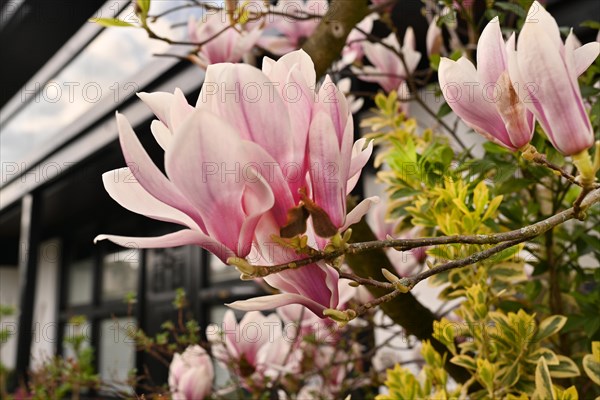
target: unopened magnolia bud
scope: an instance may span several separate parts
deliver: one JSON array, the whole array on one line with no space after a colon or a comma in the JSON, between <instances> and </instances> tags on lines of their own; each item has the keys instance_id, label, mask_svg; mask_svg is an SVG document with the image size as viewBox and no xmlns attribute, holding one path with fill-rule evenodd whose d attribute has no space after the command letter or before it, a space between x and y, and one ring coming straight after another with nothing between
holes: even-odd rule
<instances>
[{"instance_id":1,"label":"unopened magnolia bud","mask_svg":"<svg viewBox=\"0 0 600 400\"><path fill-rule=\"evenodd\" d=\"M360 287L360 284L358 282L354 281L350 281L349 283L348 281L348 285L352 287Z\"/></svg>"},{"instance_id":2,"label":"unopened magnolia bud","mask_svg":"<svg viewBox=\"0 0 600 400\"><path fill-rule=\"evenodd\" d=\"M252 276L256 273L256 268L246 261L245 259L237 257L231 257L227 259L227 264L234 266L244 275L247 275Z\"/></svg>"},{"instance_id":3,"label":"unopened magnolia bud","mask_svg":"<svg viewBox=\"0 0 600 400\"><path fill-rule=\"evenodd\" d=\"M394 284L400 281L399 277L394 274L388 270L384 268L381 271L384 276L389 282Z\"/></svg>"},{"instance_id":4,"label":"unopened magnolia bud","mask_svg":"<svg viewBox=\"0 0 600 400\"><path fill-rule=\"evenodd\" d=\"M354 319L357 315L355 311L351 309L346 310L342 311L335 309L324 309L323 314L338 323L339 326L342 327L346 325L350 321Z\"/></svg>"}]
</instances>

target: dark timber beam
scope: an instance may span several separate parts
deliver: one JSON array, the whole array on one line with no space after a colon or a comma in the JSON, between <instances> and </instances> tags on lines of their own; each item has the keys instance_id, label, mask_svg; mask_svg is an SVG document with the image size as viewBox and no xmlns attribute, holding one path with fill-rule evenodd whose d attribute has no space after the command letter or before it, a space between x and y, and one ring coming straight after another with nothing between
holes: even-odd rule
<instances>
[{"instance_id":1,"label":"dark timber beam","mask_svg":"<svg viewBox=\"0 0 600 400\"><path fill-rule=\"evenodd\" d=\"M40 236L40 219L41 207L39 194L27 194L22 199L19 256L19 275L20 297L17 337L16 367L15 384L26 382L30 359L35 294Z\"/></svg>"}]
</instances>

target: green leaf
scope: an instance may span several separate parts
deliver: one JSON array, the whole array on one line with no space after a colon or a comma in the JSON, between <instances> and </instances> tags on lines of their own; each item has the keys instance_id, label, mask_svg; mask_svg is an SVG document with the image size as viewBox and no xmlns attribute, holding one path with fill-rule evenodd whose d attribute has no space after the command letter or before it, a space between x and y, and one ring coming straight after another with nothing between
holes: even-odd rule
<instances>
[{"instance_id":1,"label":"green leaf","mask_svg":"<svg viewBox=\"0 0 600 400\"><path fill-rule=\"evenodd\" d=\"M105 27L136 27L136 26L130 23L114 18L92 18L88 21L93 22Z\"/></svg>"},{"instance_id":2,"label":"green leaf","mask_svg":"<svg viewBox=\"0 0 600 400\"><path fill-rule=\"evenodd\" d=\"M600 22L593 20L588 20L581 23L580 26L585 27L592 28L590 29L600 30Z\"/></svg>"},{"instance_id":3,"label":"green leaf","mask_svg":"<svg viewBox=\"0 0 600 400\"><path fill-rule=\"evenodd\" d=\"M436 115L438 118L442 118L452 112L452 110L450 106L446 103L443 103L440 107Z\"/></svg>"},{"instance_id":4,"label":"green leaf","mask_svg":"<svg viewBox=\"0 0 600 400\"><path fill-rule=\"evenodd\" d=\"M532 364L536 364L540 358L544 358L547 365L559 365L559 360L557 356L554 352L547 348L542 347L538 349L529 355L525 360L527 362Z\"/></svg>"},{"instance_id":5,"label":"green leaf","mask_svg":"<svg viewBox=\"0 0 600 400\"><path fill-rule=\"evenodd\" d=\"M485 388L491 393L494 389L495 365L490 363L487 359L477 359L477 374Z\"/></svg>"},{"instance_id":6,"label":"green leaf","mask_svg":"<svg viewBox=\"0 0 600 400\"><path fill-rule=\"evenodd\" d=\"M442 57L438 54L432 54L430 57L430 65L433 70L436 71L438 70L441 58Z\"/></svg>"},{"instance_id":7,"label":"green leaf","mask_svg":"<svg viewBox=\"0 0 600 400\"><path fill-rule=\"evenodd\" d=\"M482 218L482 221L485 221L487 219L492 217L495 213L503 199L503 196L497 196L490 202L485 213Z\"/></svg>"},{"instance_id":8,"label":"green leaf","mask_svg":"<svg viewBox=\"0 0 600 400\"><path fill-rule=\"evenodd\" d=\"M575 377L580 375L580 371L574 361L567 357L560 355L556 355L559 360L559 365L552 365L548 366L550 371L550 375L554 378L562 379L563 378L570 378Z\"/></svg>"},{"instance_id":9,"label":"green leaf","mask_svg":"<svg viewBox=\"0 0 600 400\"><path fill-rule=\"evenodd\" d=\"M517 362L513 362L513 363L502 369L499 372L502 377L502 387L511 387L515 385L519 380L520 376L519 365L521 365Z\"/></svg>"},{"instance_id":10,"label":"green leaf","mask_svg":"<svg viewBox=\"0 0 600 400\"><path fill-rule=\"evenodd\" d=\"M503 282L507 282L507 283L525 280L527 279L524 269L523 265L518 263L505 262L491 266L489 272L489 276Z\"/></svg>"},{"instance_id":11,"label":"green leaf","mask_svg":"<svg viewBox=\"0 0 600 400\"><path fill-rule=\"evenodd\" d=\"M588 375L590 379L598 385L600 385L600 342L596 341L592 343L592 354L588 354L584 356L582 362L584 371Z\"/></svg>"},{"instance_id":12,"label":"green leaf","mask_svg":"<svg viewBox=\"0 0 600 400\"><path fill-rule=\"evenodd\" d=\"M563 391L560 396L560 400L578 400L579 398L577 390L574 385Z\"/></svg>"},{"instance_id":13,"label":"green leaf","mask_svg":"<svg viewBox=\"0 0 600 400\"><path fill-rule=\"evenodd\" d=\"M584 324L583 328L588 338L592 338L596 332L600 329L600 315L595 318L591 317L586 319L587 320L586 324Z\"/></svg>"},{"instance_id":14,"label":"green leaf","mask_svg":"<svg viewBox=\"0 0 600 400\"><path fill-rule=\"evenodd\" d=\"M559 315L555 315L550 317L549 317L542 321L539 326L536 334L533 340L538 342L547 338L551 336L560 331L567 321L567 317Z\"/></svg>"},{"instance_id":15,"label":"green leaf","mask_svg":"<svg viewBox=\"0 0 600 400\"><path fill-rule=\"evenodd\" d=\"M467 355L458 355L449 360L451 361L450 362L456 365L461 366L465 368L473 371L477 370L477 364L475 360L471 357Z\"/></svg>"},{"instance_id":16,"label":"green leaf","mask_svg":"<svg viewBox=\"0 0 600 400\"><path fill-rule=\"evenodd\" d=\"M538 361L535 373L535 392L533 393L532 400L555 400L555 398L552 386L552 381L548 367L544 358L540 357L539 361Z\"/></svg>"}]
</instances>

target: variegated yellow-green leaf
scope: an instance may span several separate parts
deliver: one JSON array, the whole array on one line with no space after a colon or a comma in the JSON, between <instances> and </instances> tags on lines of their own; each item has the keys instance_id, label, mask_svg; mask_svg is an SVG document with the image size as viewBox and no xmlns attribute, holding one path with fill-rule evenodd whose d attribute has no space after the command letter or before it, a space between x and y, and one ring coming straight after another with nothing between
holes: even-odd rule
<instances>
[{"instance_id":1,"label":"variegated yellow-green leaf","mask_svg":"<svg viewBox=\"0 0 600 400\"><path fill-rule=\"evenodd\" d=\"M514 362L509 365L503 368L499 371L499 375L502 376L502 387L511 387L515 385L519 380L520 376L521 376L518 362Z\"/></svg>"},{"instance_id":2,"label":"variegated yellow-green leaf","mask_svg":"<svg viewBox=\"0 0 600 400\"><path fill-rule=\"evenodd\" d=\"M451 361L450 362L456 365L462 366L463 367L467 369L475 371L477 368L477 364L475 360L471 357L467 355L458 355L449 360Z\"/></svg>"},{"instance_id":3,"label":"variegated yellow-green leaf","mask_svg":"<svg viewBox=\"0 0 600 400\"><path fill-rule=\"evenodd\" d=\"M580 372L576 364L569 358L565 356L561 355L556 355L559 360L559 365L549 365L550 375L554 378L558 379L575 377L580 375Z\"/></svg>"},{"instance_id":4,"label":"variegated yellow-green leaf","mask_svg":"<svg viewBox=\"0 0 600 400\"><path fill-rule=\"evenodd\" d=\"M519 397L516 396L512 394L508 394L506 398L506 400L529 400L529 398L526 393L521 393Z\"/></svg>"},{"instance_id":5,"label":"variegated yellow-green leaf","mask_svg":"<svg viewBox=\"0 0 600 400\"><path fill-rule=\"evenodd\" d=\"M563 391L556 389L557 395L557 400L577 400L579 399L577 390L576 389L574 385Z\"/></svg>"},{"instance_id":6,"label":"variegated yellow-green leaf","mask_svg":"<svg viewBox=\"0 0 600 400\"><path fill-rule=\"evenodd\" d=\"M477 359L477 373L483 386L487 389L489 393L493 393L494 389L495 365L491 363L485 359Z\"/></svg>"},{"instance_id":7,"label":"variegated yellow-green leaf","mask_svg":"<svg viewBox=\"0 0 600 400\"><path fill-rule=\"evenodd\" d=\"M538 361L535 373L535 390L533 395L532 400L556 400L554 394L550 373L548 367L544 358L540 357L539 361Z\"/></svg>"},{"instance_id":8,"label":"variegated yellow-green leaf","mask_svg":"<svg viewBox=\"0 0 600 400\"><path fill-rule=\"evenodd\" d=\"M132 24L115 18L92 18L88 21L93 22L105 27L134 27L136 26Z\"/></svg>"},{"instance_id":9,"label":"variegated yellow-green leaf","mask_svg":"<svg viewBox=\"0 0 600 400\"><path fill-rule=\"evenodd\" d=\"M582 362L584 370L591 380L600 386L600 342L594 341L592 344L592 354L585 355Z\"/></svg>"},{"instance_id":10,"label":"variegated yellow-green leaf","mask_svg":"<svg viewBox=\"0 0 600 400\"><path fill-rule=\"evenodd\" d=\"M530 354L526 357L525 361L532 364L536 364L541 356L542 357L545 358L547 365L559 365L559 360L557 356L554 352L547 348L542 347Z\"/></svg>"},{"instance_id":11,"label":"variegated yellow-green leaf","mask_svg":"<svg viewBox=\"0 0 600 400\"><path fill-rule=\"evenodd\" d=\"M540 323L536 334L534 338L535 341L540 341L545 339L551 336L560 331L565 324L568 319L564 316L559 315L555 315L545 319Z\"/></svg>"},{"instance_id":12,"label":"variegated yellow-green leaf","mask_svg":"<svg viewBox=\"0 0 600 400\"><path fill-rule=\"evenodd\" d=\"M475 210L478 216L482 214L487 203L489 199L489 191L484 181L483 181L478 184L474 190L473 195L473 203L475 207Z\"/></svg>"},{"instance_id":13,"label":"variegated yellow-green leaf","mask_svg":"<svg viewBox=\"0 0 600 400\"><path fill-rule=\"evenodd\" d=\"M494 216L499 206L503 199L503 196L498 196L493 199L489 204L487 209L483 217L482 216L482 221L484 221Z\"/></svg>"},{"instance_id":14,"label":"variegated yellow-green leaf","mask_svg":"<svg viewBox=\"0 0 600 400\"><path fill-rule=\"evenodd\" d=\"M494 278L500 281L512 283L528 279L525 273L523 264L510 262L505 262L496 264L490 267L489 272L490 277Z\"/></svg>"},{"instance_id":15,"label":"variegated yellow-green leaf","mask_svg":"<svg viewBox=\"0 0 600 400\"><path fill-rule=\"evenodd\" d=\"M443 317L440 321L434 321L433 326L433 337L435 338L443 344L450 350L453 355L457 353L454 341L457 332L460 328L454 323Z\"/></svg>"}]
</instances>

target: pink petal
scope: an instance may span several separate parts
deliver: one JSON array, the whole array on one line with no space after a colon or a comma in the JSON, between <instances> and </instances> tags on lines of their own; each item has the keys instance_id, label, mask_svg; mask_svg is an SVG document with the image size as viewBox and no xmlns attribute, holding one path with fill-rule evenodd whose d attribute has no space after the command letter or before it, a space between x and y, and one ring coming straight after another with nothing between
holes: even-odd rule
<instances>
[{"instance_id":1,"label":"pink petal","mask_svg":"<svg viewBox=\"0 0 600 400\"><path fill-rule=\"evenodd\" d=\"M545 28L529 23L519 37L517 54L519 69L523 80L535 83L535 92L531 92L531 101L524 104L534 113L555 147L565 155L571 155L593 146L594 137L589 119L585 110L575 75L576 71L569 71L568 60L563 59L551 40L545 33Z\"/></svg>"},{"instance_id":2,"label":"pink petal","mask_svg":"<svg viewBox=\"0 0 600 400\"><path fill-rule=\"evenodd\" d=\"M149 248L164 248L177 247L187 245L197 245L211 252L225 262L230 257L235 256L233 252L214 240L198 231L185 229L176 232L156 237L129 237L114 235L99 235L94 239L94 243L104 240L108 240L120 246L134 249Z\"/></svg>"},{"instance_id":3,"label":"pink petal","mask_svg":"<svg viewBox=\"0 0 600 400\"><path fill-rule=\"evenodd\" d=\"M104 173L102 177L105 189L112 198L123 207L133 212L155 219L180 224L199 231L200 229L196 223L186 214L158 200L147 192L137 181L129 168L122 168Z\"/></svg>"},{"instance_id":4,"label":"pink petal","mask_svg":"<svg viewBox=\"0 0 600 400\"><path fill-rule=\"evenodd\" d=\"M341 180L341 170L342 165L338 140L334 134L335 130L334 126L329 116L320 111L312 120L309 136L309 149L311 168L311 182L313 190L313 199L317 205L326 211L334 225L341 226L345 215L345 177L343 183Z\"/></svg>"},{"instance_id":5,"label":"pink petal","mask_svg":"<svg viewBox=\"0 0 600 400\"><path fill-rule=\"evenodd\" d=\"M136 94L150 109L156 116L163 123L168 126L169 121L169 117L171 105L173 98L173 94L165 92L153 92L151 93L141 92Z\"/></svg>"},{"instance_id":6,"label":"pink petal","mask_svg":"<svg viewBox=\"0 0 600 400\"><path fill-rule=\"evenodd\" d=\"M483 85L490 84L492 85L496 83L500 76L507 68L507 63L506 46L501 33L499 19L496 17L487 24L480 37L477 48L477 69L479 80ZM492 86L487 90L493 92L494 87Z\"/></svg>"},{"instance_id":7,"label":"pink petal","mask_svg":"<svg viewBox=\"0 0 600 400\"><path fill-rule=\"evenodd\" d=\"M575 62L575 68L578 77L583 74L596 59L600 53L600 43L596 42L590 42L574 50Z\"/></svg>"},{"instance_id":8,"label":"pink petal","mask_svg":"<svg viewBox=\"0 0 600 400\"><path fill-rule=\"evenodd\" d=\"M151 124L151 131L156 141L164 151L168 148L172 139L172 134L168 127L162 122L158 120L153 120Z\"/></svg>"},{"instance_id":9,"label":"pink petal","mask_svg":"<svg viewBox=\"0 0 600 400\"><path fill-rule=\"evenodd\" d=\"M350 166L348 175L349 177L347 183L346 194L350 193L356 185L360 177L362 170L362 168L366 165L372 154L373 148L373 140L369 141L366 148L363 149L366 138L361 138L355 142L352 150L352 154Z\"/></svg>"},{"instance_id":10,"label":"pink petal","mask_svg":"<svg viewBox=\"0 0 600 400\"><path fill-rule=\"evenodd\" d=\"M211 76L220 86L215 94L207 101L207 105L214 112L232 124L243 139L250 140L260 145L282 166L293 163L296 157L294 150L293 135L286 105L273 84L261 71L249 65L243 64L222 64L214 67Z\"/></svg>"},{"instance_id":11,"label":"pink petal","mask_svg":"<svg viewBox=\"0 0 600 400\"><path fill-rule=\"evenodd\" d=\"M187 101L182 91L176 87L169 112L169 122L168 126L171 131L175 132L185 119L191 114L194 109Z\"/></svg>"},{"instance_id":12,"label":"pink petal","mask_svg":"<svg viewBox=\"0 0 600 400\"><path fill-rule=\"evenodd\" d=\"M477 72L474 66L470 61L463 57L456 62L446 58L442 58L439 69L439 81L442 92L452 110L468 125L487 138L510 149L515 150L511 143L503 121L499 115L491 99L484 98L484 92L481 84L476 80Z\"/></svg>"},{"instance_id":13,"label":"pink petal","mask_svg":"<svg viewBox=\"0 0 600 400\"><path fill-rule=\"evenodd\" d=\"M350 211L346 217L345 223L340 229L341 232L347 229L352 225L360 221L364 215L368 214L367 213L373 205L378 203L380 199L376 195L365 199L358 204L355 208Z\"/></svg>"},{"instance_id":14,"label":"pink petal","mask_svg":"<svg viewBox=\"0 0 600 400\"><path fill-rule=\"evenodd\" d=\"M324 318L323 311L327 308L322 305L301 295L295 294L287 294L280 294L258 297L246 300L236 301L226 305L234 309L245 311L261 311L268 310L291 304L301 304L305 306L321 318Z\"/></svg>"},{"instance_id":15,"label":"pink petal","mask_svg":"<svg viewBox=\"0 0 600 400\"><path fill-rule=\"evenodd\" d=\"M171 179L203 214L208 234L224 244L239 256L244 257L250 252L251 236L248 232L253 230L258 222L258 216L271 208L274 203L273 195L264 179L257 178L253 173L254 167L253 160L248 158L247 147L257 145L240 140L233 127L214 114L202 109L197 109L182 125L175 135L172 143L165 155L166 170ZM243 199L244 192L251 196L257 196L258 200L251 198ZM244 241L239 241L241 234ZM252 208L244 210L243 206Z\"/></svg>"},{"instance_id":16,"label":"pink petal","mask_svg":"<svg viewBox=\"0 0 600 400\"><path fill-rule=\"evenodd\" d=\"M180 210L190 216L204 231L204 223L202 218L198 212L173 184L167 178L152 161L142 146L126 118L121 114L117 113L116 115L120 141L123 154L128 166L139 183L147 192L158 200L164 203Z\"/></svg>"}]
</instances>

